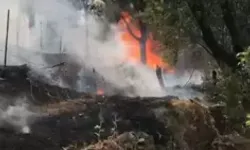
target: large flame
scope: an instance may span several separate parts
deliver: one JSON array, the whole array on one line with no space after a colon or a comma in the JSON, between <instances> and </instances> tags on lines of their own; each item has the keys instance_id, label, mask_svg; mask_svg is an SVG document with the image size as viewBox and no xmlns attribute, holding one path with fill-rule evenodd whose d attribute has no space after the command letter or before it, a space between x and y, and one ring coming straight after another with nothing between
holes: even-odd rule
<instances>
[{"instance_id":1,"label":"large flame","mask_svg":"<svg viewBox=\"0 0 250 150\"><path fill-rule=\"evenodd\" d=\"M141 32L138 26L138 22L133 21L131 15L127 12L122 12L121 14L121 18L118 24L121 29L121 38L124 43L127 47L127 56L126 60L132 61L136 63L141 63L140 45L140 41L135 37L141 38ZM165 62L163 60L161 56L157 55L156 51L159 47L159 42L153 40L153 37L151 33L149 33L147 38L145 51L146 55L146 65L151 68L155 69L157 65L167 72L173 72L174 70Z\"/></svg>"},{"instance_id":2,"label":"large flame","mask_svg":"<svg viewBox=\"0 0 250 150\"><path fill-rule=\"evenodd\" d=\"M141 53L140 40L137 39L141 37L142 34L138 25L138 20L137 22L133 20L131 15L127 12L122 12L121 14L121 18L118 23L119 28L120 26L121 32L121 38L126 47L126 51L127 55L126 56L125 61L127 61L135 63L142 63L141 60ZM167 63L163 61L162 57L155 52L159 50L160 44L161 46L160 42L154 40L153 37L152 33L149 33L145 44L146 61L146 65L152 69L154 69L153 70L157 68L157 66L162 68L165 73L174 73L174 70ZM104 90L100 88L99 88L96 93L98 95L102 95L104 94Z\"/></svg>"}]
</instances>

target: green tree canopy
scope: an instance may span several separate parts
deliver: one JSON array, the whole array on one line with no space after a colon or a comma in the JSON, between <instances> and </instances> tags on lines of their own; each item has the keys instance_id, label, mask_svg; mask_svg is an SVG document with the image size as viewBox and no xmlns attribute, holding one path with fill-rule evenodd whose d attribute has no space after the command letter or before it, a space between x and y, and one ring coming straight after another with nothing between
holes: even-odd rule
<instances>
[{"instance_id":1,"label":"green tree canopy","mask_svg":"<svg viewBox=\"0 0 250 150\"><path fill-rule=\"evenodd\" d=\"M177 41L181 42L183 44L193 43L202 45L217 61L220 66L226 65L233 68L236 68L239 61L236 56L238 53L243 52L246 47L250 45L249 36L249 26L250 12L249 14L250 1L244 0L213 0L209 1L201 0L182 0L184 1L176 0L144 0L145 4L145 7L139 16L151 27L151 29L163 43L169 47L174 47Z\"/></svg>"}]
</instances>

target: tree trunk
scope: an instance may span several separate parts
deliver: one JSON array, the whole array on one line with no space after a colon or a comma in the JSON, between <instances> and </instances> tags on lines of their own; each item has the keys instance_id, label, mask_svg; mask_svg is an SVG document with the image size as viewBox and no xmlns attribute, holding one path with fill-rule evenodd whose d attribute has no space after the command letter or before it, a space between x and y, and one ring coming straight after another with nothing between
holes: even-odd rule
<instances>
[{"instance_id":1,"label":"tree trunk","mask_svg":"<svg viewBox=\"0 0 250 150\"><path fill-rule=\"evenodd\" d=\"M203 36L202 36L204 41L210 50L211 50L212 54L217 61L218 62L224 62L222 63L219 63L220 67L223 67L223 64L224 63L228 66L233 69L237 68L238 64L238 60L235 53L230 52L223 48L223 46L218 43L214 36L211 28L206 21L206 19L204 5L200 4L190 4L189 2L189 6L198 25L199 26ZM200 14L197 13L200 12Z\"/></svg>"},{"instance_id":2,"label":"tree trunk","mask_svg":"<svg viewBox=\"0 0 250 150\"><path fill-rule=\"evenodd\" d=\"M139 40L140 44L140 51L141 57L141 61L143 64L147 64L147 52L146 50L147 46L146 48L147 39L148 35L146 25L141 21L139 21L140 29L141 36Z\"/></svg>"},{"instance_id":3,"label":"tree trunk","mask_svg":"<svg viewBox=\"0 0 250 150\"><path fill-rule=\"evenodd\" d=\"M229 0L226 0L225 3L222 4L221 7L223 14L223 19L227 28L228 28L229 32L231 36L232 41L233 49L236 54L244 51L244 49L242 45L243 40L238 27L235 21L235 18L233 16L231 8L230 10L230 5L228 1Z\"/></svg>"}]
</instances>

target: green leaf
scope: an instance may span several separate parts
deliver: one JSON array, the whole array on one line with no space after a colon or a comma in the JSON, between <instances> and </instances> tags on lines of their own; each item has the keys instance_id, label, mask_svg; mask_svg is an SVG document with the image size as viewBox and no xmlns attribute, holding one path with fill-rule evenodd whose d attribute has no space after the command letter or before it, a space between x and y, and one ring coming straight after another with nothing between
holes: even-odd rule
<instances>
[{"instance_id":1,"label":"green leaf","mask_svg":"<svg viewBox=\"0 0 250 150\"><path fill-rule=\"evenodd\" d=\"M246 126L249 127L250 127L250 120L246 121Z\"/></svg>"},{"instance_id":2,"label":"green leaf","mask_svg":"<svg viewBox=\"0 0 250 150\"><path fill-rule=\"evenodd\" d=\"M247 114L247 116L246 116L249 120L250 118L250 114Z\"/></svg>"}]
</instances>

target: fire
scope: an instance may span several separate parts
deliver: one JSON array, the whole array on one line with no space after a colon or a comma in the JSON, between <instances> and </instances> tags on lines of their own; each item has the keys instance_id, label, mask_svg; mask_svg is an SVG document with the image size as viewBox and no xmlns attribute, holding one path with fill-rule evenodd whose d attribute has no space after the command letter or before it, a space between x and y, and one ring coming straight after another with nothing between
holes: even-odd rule
<instances>
[{"instance_id":1,"label":"fire","mask_svg":"<svg viewBox=\"0 0 250 150\"><path fill-rule=\"evenodd\" d=\"M100 95L104 95L104 90L102 89L97 89L97 93L95 94Z\"/></svg>"},{"instance_id":2,"label":"fire","mask_svg":"<svg viewBox=\"0 0 250 150\"><path fill-rule=\"evenodd\" d=\"M125 61L127 61L137 63L142 63L141 57L142 53L144 53L146 57L146 61L145 65L149 67L154 70L158 67L157 66L162 68L164 72L170 73L174 73L174 71L166 62L165 63L161 57L162 56L157 55L156 51L159 50L159 45L161 45L160 42L154 40L153 37L152 33L148 33L146 41L144 47L145 45L145 47L144 51L141 51L141 44L143 44L140 40L142 34L138 25L138 21L133 21L132 17L131 16L128 12L122 12L121 15L122 16L118 24L121 30L121 38L126 47L127 57L126 55ZM98 88L96 92L97 95L104 95L105 93L103 89L99 88Z\"/></svg>"},{"instance_id":3,"label":"fire","mask_svg":"<svg viewBox=\"0 0 250 150\"><path fill-rule=\"evenodd\" d=\"M131 61L137 63L141 63L141 56L142 54L140 53L141 49L140 44L142 44L139 39L142 35L140 30L138 26L138 21L133 21L131 15L127 12L122 12L121 15L122 16L118 24L122 30L121 34L121 38L126 46L127 46L127 56L126 60ZM145 49L144 53L146 54L146 65L151 68L154 69L158 66L162 68L166 71L169 72L173 72L174 70L166 63L163 60L160 56L156 54L156 51L159 45L159 42L153 40L153 36L150 32L147 37L147 39L145 43Z\"/></svg>"}]
</instances>

